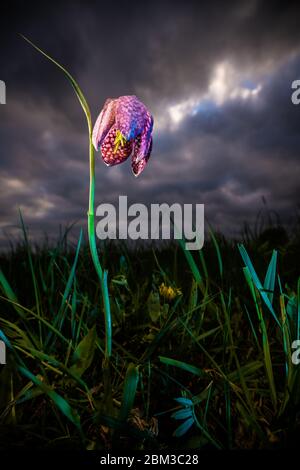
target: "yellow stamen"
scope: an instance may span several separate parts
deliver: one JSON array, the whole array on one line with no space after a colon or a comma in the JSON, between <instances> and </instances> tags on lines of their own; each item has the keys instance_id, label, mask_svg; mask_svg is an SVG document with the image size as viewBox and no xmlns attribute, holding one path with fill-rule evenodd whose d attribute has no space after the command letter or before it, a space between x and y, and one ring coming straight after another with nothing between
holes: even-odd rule
<instances>
[{"instance_id":1,"label":"yellow stamen","mask_svg":"<svg viewBox=\"0 0 300 470\"><path fill-rule=\"evenodd\" d=\"M115 139L114 144L114 155L118 150L118 149L121 144L121 147L125 145L126 141L126 139L119 130L117 130Z\"/></svg>"}]
</instances>

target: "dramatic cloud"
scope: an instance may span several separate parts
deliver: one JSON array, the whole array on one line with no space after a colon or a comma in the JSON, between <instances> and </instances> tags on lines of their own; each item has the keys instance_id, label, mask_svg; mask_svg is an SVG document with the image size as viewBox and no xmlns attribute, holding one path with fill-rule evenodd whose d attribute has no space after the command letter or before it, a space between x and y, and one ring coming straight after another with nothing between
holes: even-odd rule
<instances>
[{"instance_id":1,"label":"dramatic cloud","mask_svg":"<svg viewBox=\"0 0 300 470\"><path fill-rule=\"evenodd\" d=\"M300 77L300 51L299 8L296 4L270 3L253 0L232 2L225 7L224 2L92 2L63 2L55 5L48 3L36 8L23 1L3 7L4 28L0 34L1 78L7 85L7 105L0 105L0 236L2 246L6 245L6 236L19 237L18 211L20 207L33 238L39 239L45 231L51 238L57 235L59 225L85 226L88 192L88 161L86 125L82 111L70 86L59 71L31 48L16 33L22 32L60 61L75 75L87 96L95 118L106 98L135 93L149 107L155 118L153 155L144 173L137 179L131 174L130 161L119 167L106 168L98 155L97 160L97 187L96 202L116 202L120 194L127 194L130 202L182 202L205 203L206 217L217 229L233 234L239 230L244 221L252 222L262 205L262 197L286 221L296 211L299 200L300 107L291 103L291 83Z\"/></svg>"}]
</instances>

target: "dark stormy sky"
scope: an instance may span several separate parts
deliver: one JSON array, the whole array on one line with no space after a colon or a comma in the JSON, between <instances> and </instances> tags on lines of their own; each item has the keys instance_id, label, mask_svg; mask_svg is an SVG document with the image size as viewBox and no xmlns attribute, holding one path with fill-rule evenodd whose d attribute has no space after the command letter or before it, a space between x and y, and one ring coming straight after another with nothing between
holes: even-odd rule
<instances>
[{"instance_id":1,"label":"dark stormy sky","mask_svg":"<svg viewBox=\"0 0 300 470\"><path fill-rule=\"evenodd\" d=\"M291 103L291 83L300 77L300 4L289 2L265 2L253 0L231 2L197 1L108 1L55 1L32 5L28 1L5 2L1 7L0 56L0 79L7 83L7 105L0 105L0 238L3 247L7 242L7 235L17 238L20 232L17 209L21 209L32 238L38 239L45 231L52 237L57 236L59 224L64 226L76 222L77 227L84 226L88 199L88 145L85 118L71 87L62 74L19 37L17 33L21 32L62 63L76 77L88 100L95 120L106 98L135 94L147 105L154 117L154 143L152 155L147 167L138 179L131 174L130 162L108 169L97 154L97 182L96 203L115 202L120 194L128 196L130 202L161 202L204 203L207 219L216 229L236 234L244 221L253 221L265 198L270 209L274 209L286 221L299 209L300 143L300 107Z\"/></svg>"}]
</instances>

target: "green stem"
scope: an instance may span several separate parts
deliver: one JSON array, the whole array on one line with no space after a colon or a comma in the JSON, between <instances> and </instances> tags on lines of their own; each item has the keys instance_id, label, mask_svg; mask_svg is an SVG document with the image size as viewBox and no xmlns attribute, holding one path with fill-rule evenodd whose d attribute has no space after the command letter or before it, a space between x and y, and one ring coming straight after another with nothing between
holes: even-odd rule
<instances>
[{"instance_id":1,"label":"green stem","mask_svg":"<svg viewBox=\"0 0 300 470\"><path fill-rule=\"evenodd\" d=\"M95 232L94 207L95 179L95 163L94 150L92 142L92 125L90 109L86 100L78 84L71 74L60 64L33 43L27 38L23 34L19 35L34 48L59 68L64 74L71 84L75 92L87 119L89 134L89 153L90 175L89 201L88 220L88 233L90 250L93 262L95 268L100 282L104 308L105 322L105 362L109 364L109 359L112 353L112 334L111 317L109 297L107 283L107 272L103 272L98 256L96 243Z\"/></svg>"},{"instance_id":2,"label":"green stem","mask_svg":"<svg viewBox=\"0 0 300 470\"><path fill-rule=\"evenodd\" d=\"M112 351L112 332L111 317L109 297L107 283L107 271L103 271L98 257L95 234L95 221L94 206L95 184L95 162L94 149L92 141L91 129L89 125L89 153L90 175L89 200L88 221L88 234L90 250L93 262L100 282L105 316L105 359L107 360L111 357Z\"/></svg>"}]
</instances>

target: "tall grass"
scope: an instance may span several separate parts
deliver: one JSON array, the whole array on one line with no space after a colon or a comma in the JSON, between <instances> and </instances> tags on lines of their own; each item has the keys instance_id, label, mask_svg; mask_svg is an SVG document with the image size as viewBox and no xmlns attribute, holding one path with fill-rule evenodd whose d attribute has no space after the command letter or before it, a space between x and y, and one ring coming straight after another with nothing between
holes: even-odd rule
<instances>
[{"instance_id":1,"label":"tall grass","mask_svg":"<svg viewBox=\"0 0 300 470\"><path fill-rule=\"evenodd\" d=\"M0 337L7 345L7 365L0 368L0 448L33 446L52 447L80 446L86 449L100 449L113 446L152 449L173 448L259 448L286 447L292 445L299 429L299 367L291 362L292 342L299 338L300 310L299 287L299 238L284 240L284 244L273 242L270 233L267 240L251 239L239 245L213 233L200 253L185 252L176 244L161 250L128 251L125 245L106 245L101 252L104 269L109 268L110 276L107 280L114 332L111 362L109 372L102 367L105 351L105 329L99 317L102 293L90 260L87 246L80 235L76 248L60 240L56 246L32 249L23 224L24 243L1 257ZM160 287L162 283L174 289L174 297L166 297Z\"/></svg>"}]
</instances>

